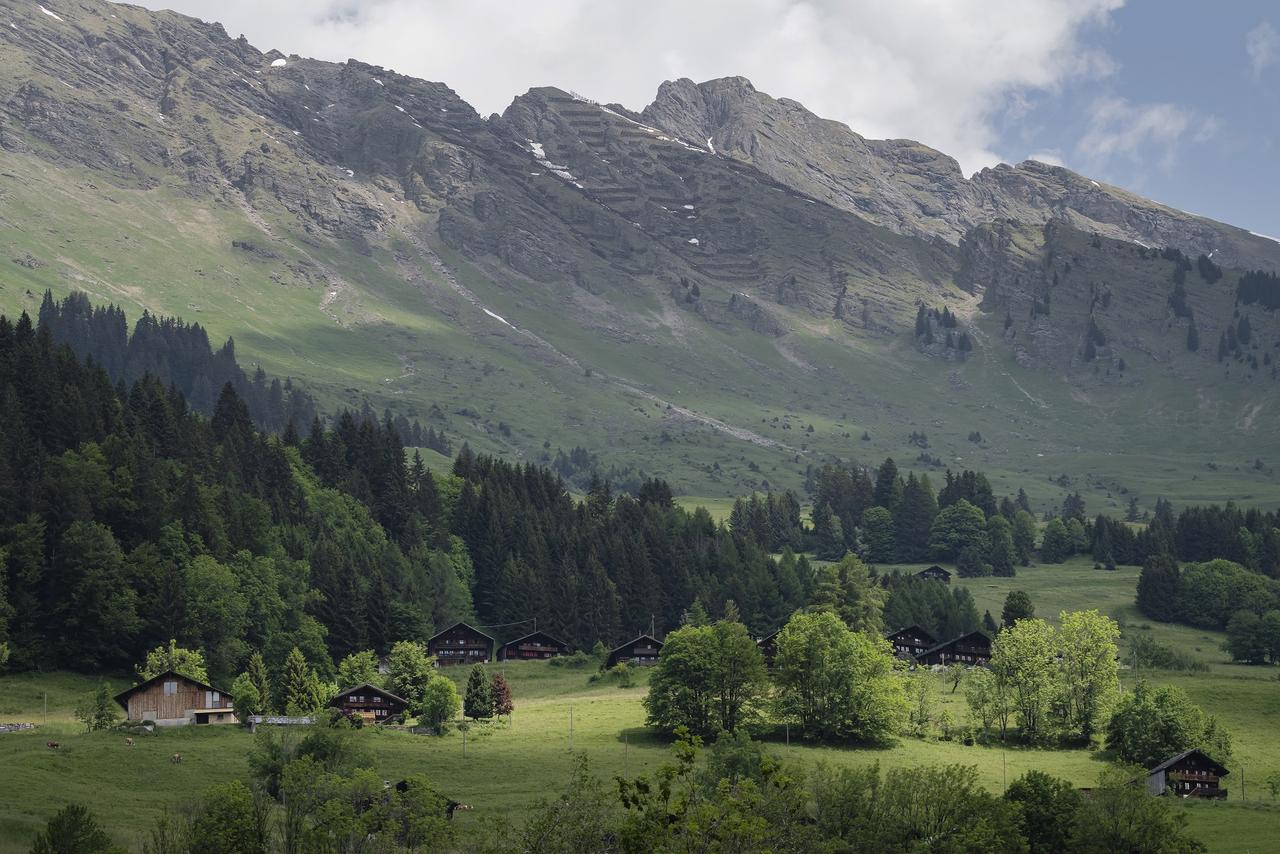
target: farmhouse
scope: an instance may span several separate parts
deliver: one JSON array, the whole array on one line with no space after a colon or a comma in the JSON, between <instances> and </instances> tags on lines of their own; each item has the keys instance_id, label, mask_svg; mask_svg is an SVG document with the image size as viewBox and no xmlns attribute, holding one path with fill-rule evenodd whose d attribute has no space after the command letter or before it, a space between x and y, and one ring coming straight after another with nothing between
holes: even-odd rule
<instances>
[{"instance_id":1,"label":"farmhouse","mask_svg":"<svg viewBox=\"0 0 1280 854\"><path fill-rule=\"evenodd\" d=\"M934 637L918 625L912 625L901 629L886 636L898 657L913 660L923 653L935 646L937 642Z\"/></svg>"},{"instance_id":2,"label":"farmhouse","mask_svg":"<svg viewBox=\"0 0 1280 854\"><path fill-rule=\"evenodd\" d=\"M166 671L117 695L114 699L124 709L129 720L149 721L161 726L175 726L191 724L237 724L232 704L232 696L209 685L173 671Z\"/></svg>"},{"instance_id":3,"label":"farmhouse","mask_svg":"<svg viewBox=\"0 0 1280 854\"><path fill-rule=\"evenodd\" d=\"M563 642L543 632L535 632L508 642L499 649L499 659L504 660L531 660L546 659L568 654L569 646Z\"/></svg>"},{"instance_id":4,"label":"farmhouse","mask_svg":"<svg viewBox=\"0 0 1280 854\"><path fill-rule=\"evenodd\" d=\"M407 701L368 682L341 691L329 701L329 706L340 710L345 714L362 718L365 722L382 723L403 713L407 707Z\"/></svg>"},{"instance_id":5,"label":"farmhouse","mask_svg":"<svg viewBox=\"0 0 1280 854\"><path fill-rule=\"evenodd\" d=\"M936 580L945 583L949 583L951 578L951 572L938 565L934 565L915 573L914 577L923 580Z\"/></svg>"},{"instance_id":6,"label":"farmhouse","mask_svg":"<svg viewBox=\"0 0 1280 854\"><path fill-rule=\"evenodd\" d=\"M611 667L619 663L625 663L644 666L656 664L663 644L649 635L642 635L616 648L610 652L607 661L607 666Z\"/></svg>"},{"instance_id":7,"label":"farmhouse","mask_svg":"<svg viewBox=\"0 0 1280 854\"><path fill-rule=\"evenodd\" d=\"M1221 778L1229 774L1228 770L1198 749L1191 749L1170 758L1148 771L1146 782L1148 791L1153 795L1170 794L1185 798L1225 799L1228 791L1220 786Z\"/></svg>"},{"instance_id":8,"label":"farmhouse","mask_svg":"<svg viewBox=\"0 0 1280 854\"><path fill-rule=\"evenodd\" d=\"M991 641L983 632L975 631L933 647L917 655L916 660L919 664L927 666L957 663L969 665L984 666L989 664L991 657Z\"/></svg>"},{"instance_id":9,"label":"farmhouse","mask_svg":"<svg viewBox=\"0 0 1280 854\"><path fill-rule=\"evenodd\" d=\"M777 638L781 630L781 628L766 636L757 640L757 646L761 653L766 667L770 668L773 666L777 650Z\"/></svg>"},{"instance_id":10,"label":"farmhouse","mask_svg":"<svg viewBox=\"0 0 1280 854\"><path fill-rule=\"evenodd\" d=\"M464 623L458 623L431 637L427 643L429 653L436 657L438 664L442 666L461 664L485 663L491 661L493 652L494 638Z\"/></svg>"}]
</instances>

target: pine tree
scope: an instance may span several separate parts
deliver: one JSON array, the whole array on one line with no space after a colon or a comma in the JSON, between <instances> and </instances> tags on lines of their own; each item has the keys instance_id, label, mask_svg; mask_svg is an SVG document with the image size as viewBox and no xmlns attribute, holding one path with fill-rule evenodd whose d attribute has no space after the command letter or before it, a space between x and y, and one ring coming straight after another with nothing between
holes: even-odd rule
<instances>
[{"instance_id":1,"label":"pine tree","mask_svg":"<svg viewBox=\"0 0 1280 854\"><path fill-rule=\"evenodd\" d=\"M263 709L271 710L271 699L274 695L271 688L268 672L262 655L260 651L255 651L249 658L246 669L246 674L258 692Z\"/></svg>"},{"instance_id":2,"label":"pine tree","mask_svg":"<svg viewBox=\"0 0 1280 854\"><path fill-rule=\"evenodd\" d=\"M476 664L472 669L469 675L464 698L464 714L474 720L493 718L495 710L494 696L491 683L486 677L483 665Z\"/></svg>"},{"instance_id":3,"label":"pine tree","mask_svg":"<svg viewBox=\"0 0 1280 854\"><path fill-rule=\"evenodd\" d=\"M1167 553L1162 552L1151 555L1144 564L1138 580L1136 601L1138 609L1149 618L1160 621L1175 621L1181 616L1181 578L1177 562Z\"/></svg>"},{"instance_id":4,"label":"pine tree","mask_svg":"<svg viewBox=\"0 0 1280 854\"><path fill-rule=\"evenodd\" d=\"M983 630L990 636L994 637L998 630L998 626L988 609L984 614L982 621Z\"/></svg>"},{"instance_id":5,"label":"pine tree","mask_svg":"<svg viewBox=\"0 0 1280 854\"><path fill-rule=\"evenodd\" d=\"M319 709L324 699L319 697L320 687L318 678L299 648L295 646L288 654L280 681L281 699L286 714L309 714Z\"/></svg>"}]
</instances>

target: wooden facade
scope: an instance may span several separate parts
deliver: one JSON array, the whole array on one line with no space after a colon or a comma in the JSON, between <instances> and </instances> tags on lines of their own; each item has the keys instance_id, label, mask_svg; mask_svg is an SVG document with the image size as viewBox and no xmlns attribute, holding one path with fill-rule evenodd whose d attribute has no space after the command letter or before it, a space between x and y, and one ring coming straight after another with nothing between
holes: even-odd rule
<instances>
[{"instance_id":1,"label":"wooden facade","mask_svg":"<svg viewBox=\"0 0 1280 854\"><path fill-rule=\"evenodd\" d=\"M935 646L937 642L934 637L918 625L913 625L901 629L886 636L898 657L913 660Z\"/></svg>"},{"instance_id":2,"label":"wooden facade","mask_svg":"<svg viewBox=\"0 0 1280 854\"><path fill-rule=\"evenodd\" d=\"M987 666L991 658L991 640L983 632L975 631L933 647L915 657L918 664L927 666L952 664L956 663L974 666Z\"/></svg>"},{"instance_id":3,"label":"wooden facade","mask_svg":"<svg viewBox=\"0 0 1280 854\"><path fill-rule=\"evenodd\" d=\"M772 668L776 657L777 649L777 638L781 630L779 629L767 636L757 640L757 646L761 653L767 668Z\"/></svg>"},{"instance_id":4,"label":"wooden facade","mask_svg":"<svg viewBox=\"0 0 1280 854\"><path fill-rule=\"evenodd\" d=\"M923 580L936 580L945 583L949 583L951 579L951 572L938 565L934 565L915 573L914 577Z\"/></svg>"},{"instance_id":5,"label":"wooden facade","mask_svg":"<svg viewBox=\"0 0 1280 854\"><path fill-rule=\"evenodd\" d=\"M382 723L403 714L408 705L408 701L367 682L341 691L330 701L329 706L340 710L345 714L359 717L367 722Z\"/></svg>"},{"instance_id":6,"label":"wooden facade","mask_svg":"<svg viewBox=\"0 0 1280 854\"><path fill-rule=\"evenodd\" d=\"M238 722L233 709L232 696L209 685L172 671L167 671L117 695L114 700L124 709L129 720L154 722L158 726L170 726L194 724L233 724Z\"/></svg>"},{"instance_id":7,"label":"wooden facade","mask_svg":"<svg viewBox=\"0 0 1280 854\"><path fill-rule=\"evenodd\" d=\"M499 649L499 659L504 660L535 660L546 659L568 654L570 650L567 644L543 632L535 632L508 642Z\"/></svg>"},{"instance_id":8,"label":"wooden facade","mask_svg":"<svg viewBox=\"0 0 1280 854\"><path fill-rule=\"evenodd\" d=\"M487 663L493 659L494 638L464 623L458 623L431 637L427 643L429 653L435 657L439 666L463 664Z\"/></svg>"},{"instance_id":9,"label":"wooden facade","mask_svg":"<svg viewBox=\"0 0 1280 854\"><path fill-rule=\"evenodd\" d=\"M1146 781L1148 791L1154 795L1169 794L1184 798L1226 799L1228 791L1221 786L1221 781L1230 771L1198 749L1192 749L1172 757L1149 771Z\"/></svg>"},{"instance_id":10,"label":"wooden facade","mask_svg":"<svg viewBox=\"0 0 1280 854\"><path fill-rule=\"evenodd\" d=\"M657 663L663 643L648 635L642 635L616 648L610 652L607 661L607 666L611 667L619 663L625 663L642 666L652 665Z\"/></svg>"}]
</instances>

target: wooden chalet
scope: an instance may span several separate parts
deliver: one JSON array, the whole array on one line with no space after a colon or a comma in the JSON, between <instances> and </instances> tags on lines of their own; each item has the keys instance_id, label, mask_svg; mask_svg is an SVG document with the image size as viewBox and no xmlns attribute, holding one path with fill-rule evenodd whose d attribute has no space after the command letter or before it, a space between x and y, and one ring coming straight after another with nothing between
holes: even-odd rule
<instances>
[{"instance_id":1,"label":"wooden chalet","mask_svg":"<svg viewBox=\"0 0 1280 854\"><path fill-rule=\"evenodd\" d=\"M663 643L648 635L642 635L616 648L610 652L607 661L607 666L611 667L619 663L625 663L642 666L652 665L657 663Z\"/></svg>"},{"instance_id":2,"label":"wooden chalet","mask_svg":"<svg viewBox=\"0 0 1280 854\"><path fill-rule=\"evenodd\" d=\"M567 644L543 632L534 632L506 643L499 650L499 659L506 661L547 659L568 654L570 649Z\"/></svg>"},{"instance_id":3,"label":"wooden chalet","mask_svg":"<svg viewBox=\"0 0 1280 854\"><path fill-rule=\"evenodd\" d=\"M340 710L346 715L359 717L369 723L383 723L402 714L407 708L408 702L390 692L368 683L364 683L342 690L330 700L329 706Z\"/></svg>"},{"instance_id":4,"label":"wooden chalet","mask_svg":"<svg viewBox=\"0 0 1280 854\"><path fill-rule=\"evenodd\" d=\"M458 623L434 635L427 643L429 653L435 657L439 666L466 664L487 663L493 659L494 638L464 623Z\"/></svg>"},{"instance_id":5,"label":"wooden chalet","mask_svg":"<svg viewBox=\"0 0 1280 854\"><path fill-rule=\"evenodd\" d=\"M776 657L777 647L777 637L782 629L779 629L766 636L757 640L757 646L761 653L767 668L772 668Z\"/></svg>"},{"instance_id":6,"label":"wooden chalet","mask_svg":"<svg viewBox=\"0 0 1280 854\"><path fill-rule=\"evenodd\" d=\"M117 695L114 699L125 710L127 718L132 721L152 722L159 726L177 726L193 724L234 724L238 722L234 712L231 695L204 683L173 671L166 671Z\"/></svg>"},{"instance_id":7,"label":"wooden chalet","mask_svg":"<svg viewBox=\"0 0 1280 854\"><path fill-rule=\"evenodd\" d=\"M901 629L886 636L898 657L913 660L936 645L936 639L930 634L918 625L912 625Z\"/></svg>"},{"instance_id":8,"label":"wooden chalet","mask_svg":"<svg viewBox=\"0 0 1280 854\"><path fill-rule=\"evenodd\" d=\"M991 658L991 639L981 631L975 631L946 642L934 646L916 656L917 663L926 666L955 664L956 663L974 666L987 666Z\"/></svg>"},{"instance_id":9,"label":"wooden chalet","mask_svg":"<svg viewBox=\"0 0 1280 854\"><path fill-rule=\"evenodd\" d=\"M950 583L951 577L951 572L938 565L933 565L914 574L914 578L925 580L933 580L940 581L944 583Z\"/></svg>"},{"instance_id":10,"label":"wooden chalet","mask_svg":"<svg viewBox=\"0 0 1280 854\"><path fill-rule=\"evenodd\" d=\"M1149 792L1154 795L1169 794L1184 798L1226 799L1228 790L1221 787L1221 778L1229 774L1229 770L1198 749L1191 749L1166 760L1148 771L1146 785Z\"/></svg>"}]
</instances>

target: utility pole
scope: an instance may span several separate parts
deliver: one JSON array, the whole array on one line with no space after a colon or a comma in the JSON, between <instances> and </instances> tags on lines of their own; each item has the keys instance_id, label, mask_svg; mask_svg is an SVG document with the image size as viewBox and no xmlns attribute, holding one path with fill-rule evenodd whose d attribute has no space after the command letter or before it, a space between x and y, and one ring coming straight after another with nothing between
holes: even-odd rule
<instances>
[{"instance_id":1,"label":"utility pole","mask_svg":"<svg viewBox=\"0 0 1280 854\"><path fill-rule=\"evenodd\" d=\"M461 727L462 733L462 755L465 760L466 754L466 744L467 728L464 720Z\"/></svg>"},{"instance_id":2,"label":"utility pole","mask_svg":"<svg viewBox=\"0 0 1280 854\"><path fill-rule=\"evenodd\" d=\"M568 742L569 750L573 751L573 706L570 704L569 711L569 719Z\"/></svg>"},{"instance_id":3,"label":"utility pole","mask_svg":"<svg viewBox=\"0 0 1280 854\"><path fill-rule=\"evenodd\" d=\"M1007 791L1007 767L1005 750L1002 747L1002 773L1004 785L1004 790Z\"/></svg>"}]
</instances>

